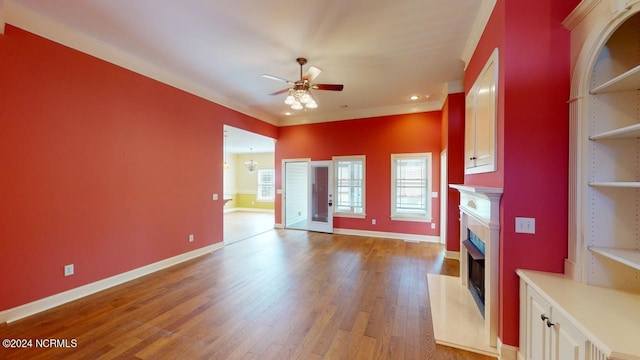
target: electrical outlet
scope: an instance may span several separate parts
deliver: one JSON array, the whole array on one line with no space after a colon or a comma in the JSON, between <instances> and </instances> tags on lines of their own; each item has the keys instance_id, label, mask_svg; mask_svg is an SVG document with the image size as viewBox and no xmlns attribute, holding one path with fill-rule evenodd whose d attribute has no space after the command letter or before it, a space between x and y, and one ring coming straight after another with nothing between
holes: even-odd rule
<instances>
[{"instance_id":1,"label":"electrical outlet","mask_svg":"<svg viewBox=\"0 0 640 360\"><path fill-rule=\"evenodd\" d=\"M375 225L376 225L376 219L372 219L372 224Z\"/></svg>"},{"instance_id":2,"label":"electrical outlet","mask_svg":"<svg viewBox=\"0 0 640 360\"><path fill-rule=\"evenodd\" d=\"M436 229L436 224L435 223L431 223L431 229Z\"/></svg>"},{"instance_id":3,"label":"electrical outlet","mask_svg":"<svg viewBox=\"0 0 640 360\"><path fill-rule=\"evenodd\" d=\"M64 265L64 276L70 276L74 274L74 264Z\"/></svg>"},{"instance_id":4,"label":"electrical outlet","mask_svg":"<svg viewBox=\"0 0 640 360\"><path fill-rule=\"evenodd\" d=\"M535 218L516 217L515 220L515 232L518 233L535 234Z\"/></svg>"},{"instance_id":5,"label":"electrical outlet","mask_svg":"<svg viewBox=\"0 0 640 360\"><path fill-rule=\"evenodd\" d=\"M212 197L213 200L218 200L219 197L218 194L213 194Z\"/></svg>"},{"instance_id":6,"label":"electrical outlet","mask_svg":"<svg viewBox=\"0 0 640 360\"><path fill-rule=\"evenodd\" d=\"M194 234L189 234L188 239L189 242L193 242L194 240Z\"/></svg>"}]
</instances>

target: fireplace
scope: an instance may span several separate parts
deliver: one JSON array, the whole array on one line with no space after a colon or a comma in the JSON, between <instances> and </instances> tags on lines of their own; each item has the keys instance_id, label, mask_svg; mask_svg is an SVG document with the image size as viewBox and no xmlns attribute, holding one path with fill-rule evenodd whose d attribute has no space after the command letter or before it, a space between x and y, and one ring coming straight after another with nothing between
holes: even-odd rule
<instances>
[{"instance_id":1,"label":"fireplace","mask_svg":"<svg viewBox=\"0 0 640 360\"><path fill-rule=\"evenodd\" d=\"M496 347L499 323L498 280L499 264L499 241L500 225L499 204L503 189L498 188L467 185L453 185L449 186L460 191L460 281L462 286L469 289L484 318L484 332L489 346Z\"/></svg>"},{"instance_id":2,"label":"fireplace","mask_svg":"<svg viewBox=\"0 0 640 360\"><path fill-rule=\"evenodd\" d=\"M469 229L467 229L467 239L462 242L467 251L468 275L468 286L473 298L476 303L481 314L484 318L485 312L485 257L484 242L474 233Z\"/></svg>"}]
</instances>

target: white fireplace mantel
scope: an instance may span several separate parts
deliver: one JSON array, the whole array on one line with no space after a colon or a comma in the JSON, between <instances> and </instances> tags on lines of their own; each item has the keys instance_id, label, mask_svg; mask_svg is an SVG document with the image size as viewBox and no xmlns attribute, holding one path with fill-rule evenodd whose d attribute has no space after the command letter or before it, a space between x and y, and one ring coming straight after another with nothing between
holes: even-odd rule
<instances>
[{"instance_id":1,"label":"white fireplace mantel","mask_svg":"<svg viewBox=\"0 0 640 360\"><path fill-rule=\"evenodd\" d=\"M458 190L461 194L460 203L460 210L465 212L489 228L499 228L499 203L503 190L500 188L465 185L459 185L451 184L450 187Z\"/></svg>"},{"instance_id":2,"label":"white fireplace mantel","mask_svg":"<svg viewBox=\"0 0 640 360\"><path fill-rule=\"evenodd\" d=\"M462 242L467 239L467 228L472 231L485 243L485 332L488 344L493 347L497 346L499 311L498 292L499 284L498 280L499 262L499 232L500 228L499 209L499 203L503 192L501 188L466 185L452 185L448 185L460 192L460 277L462 286L468 287L468 253Z\"/></svg>"}]
</instances>

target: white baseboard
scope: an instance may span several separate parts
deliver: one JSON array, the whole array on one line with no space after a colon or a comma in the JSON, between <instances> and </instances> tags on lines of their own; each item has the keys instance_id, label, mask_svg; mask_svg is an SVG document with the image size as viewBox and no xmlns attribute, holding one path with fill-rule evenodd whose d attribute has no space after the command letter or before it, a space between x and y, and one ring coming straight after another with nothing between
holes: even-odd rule
<instances>
[{"instance_id":1,"label":"white baseboard","mask_svg":"<svg viewBox=\"0 0 640 360\"><path fill-rule=\"evenodd\" d=\"M408 234L398 233L384 232L361 230L347 229L343 229L335 228L334 231L335 234L351 235L360 236L382 238L387 238L404 240L409 242L416 241L421 242L425 242L440 243L440 236L435 236Z\"/></svg>"},{"instance_id":2,"label":"white baseboard","mask_svg":"<svg viewBox=\"0 0 640 360\"><path fill-rule=\"evenodd\" d=\"M274 226L274 228L279 229L283 229L285 228L284 225L285 224L279 223L275 223Z\"/></svg>"},{"instance_id":3,"label":"white baseboard","mask_svg":"<svg viewBox=\"0 0 640 360\"><path fill-rule=\"evenodd\" d=\"M224 244L220 242L166 259L101 280L72 289L41 299L9 309L0 312L0 324L5 323L10 323L35 314L78 299L121 284L183 262L215 251L223 248Z\"/></svg>"},{"instance_id":4,"label":"white baseboard","mask_svg":"<svg viewBox=\"0 0 640 360\"><path fill-rule=\"evenodd\" d=\"M460 252L458 251L446 251L445 256L445 258L449 259L458 260L460 259Z\"/></svg>"},{"instance_id":5,"label":"white baseboard","mask_svg":"<svg viewBox=\"0 0 640 360\"><path fill-rule=\"evenodd\" d=\"M518 347L516 347L509 345L503 344L500 338L498 336L497 343L497 349L501 360L518 360L519 353L518 352Z\"/></svg>"}]
</instances>

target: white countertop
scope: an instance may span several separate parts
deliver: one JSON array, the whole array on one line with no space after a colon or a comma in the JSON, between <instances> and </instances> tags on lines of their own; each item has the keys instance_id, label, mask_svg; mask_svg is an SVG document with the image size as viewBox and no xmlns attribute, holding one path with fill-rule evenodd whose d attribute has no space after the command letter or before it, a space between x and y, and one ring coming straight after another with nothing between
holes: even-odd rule
<instances>
[{"instance_id":1,"label":"white countertop","mask_svg":"<svg viewBox=\"0 0 640 360\"><path fill-rule=\"evenodd\" d=\"M587 285L572 280L561 274L556 274L520 269L516 273L534 289L550 301L552 307L560 312L567 318L602 351L611 357L618 359L627 359L640 360L640 294L625 292L602 287Z\"/></svg>"}]
</instances>

